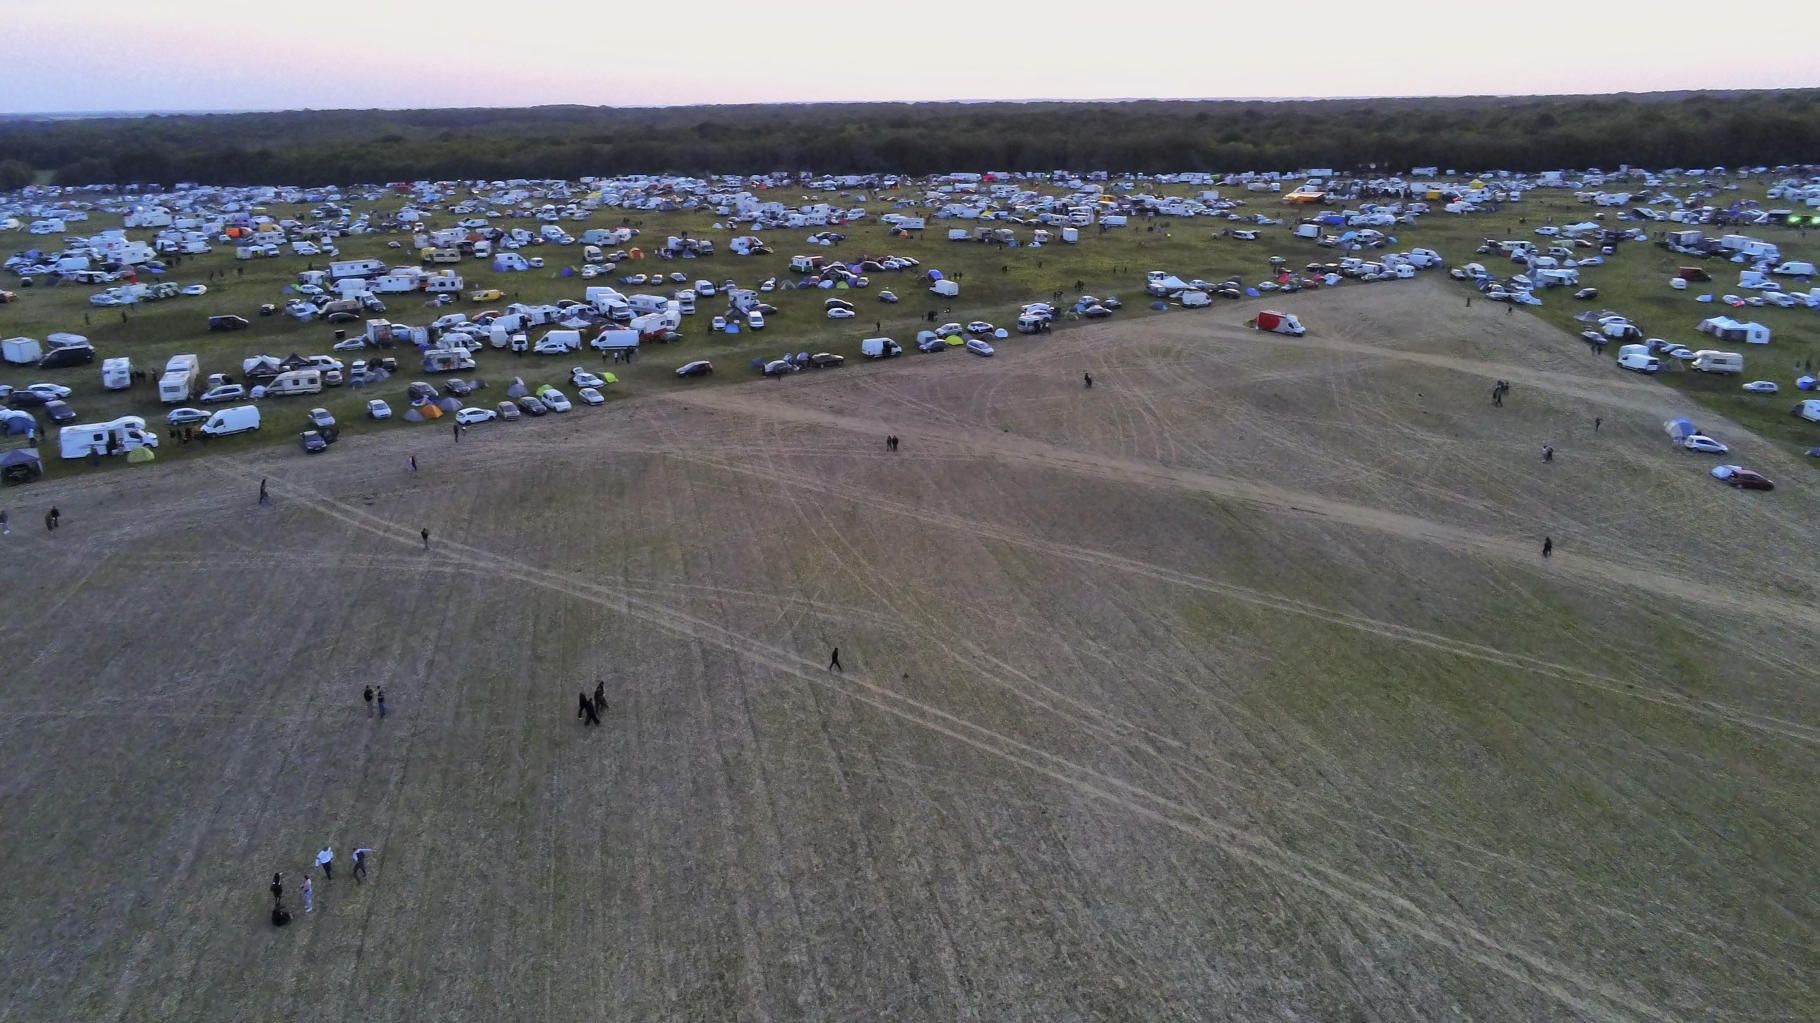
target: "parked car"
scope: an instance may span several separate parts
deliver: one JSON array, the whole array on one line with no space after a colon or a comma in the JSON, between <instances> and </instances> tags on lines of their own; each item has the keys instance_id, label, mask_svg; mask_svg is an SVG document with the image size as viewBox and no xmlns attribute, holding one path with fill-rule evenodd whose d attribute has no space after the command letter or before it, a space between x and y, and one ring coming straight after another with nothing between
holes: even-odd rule
<instances>
[{"instance_id":1,"label":"parked car","mask_svg":"<svg viewBox=\"0 0 1820 1023\"><path fill-rule=\"evenodd\" d=\"M521 412L535 417L544 415L549 412L549 408L537 397L532 395L524 395L515 400Z\"/></svg>"},{"instance_id":2,"label":"parked car","mask_svg":"<svg viewBox=\"0 0 1820 1023\"><path fill-rule=\"evenodd\" d=\"M1747 393L1773 395L1779 393L1779 385L1772 381L1764 380L1758 380L1744 384L1742 388Z\"/></svg>"},{"instance_id":3,"label":"parked car","mask_svg":"<svg viewBox=\"0 0 1820 1023\"><path fill-rule=\"evenodd\" d=\"M898 297L890 290L885 290L878 293L878 299L881 303L894 304L899 301Z\"/></svg>"},{"instance_id":4,"label":"parked car","mask_svg":"<svg viewBox=\"0 0 1820 1023\"><path fill-rule=\"evenodd\" d=\"M459 410L456 414L455 419L458 424L465 426L494 420L497 416L496 410L476 407L467 407Z\"/></svg>"},{"instance_id":5,"label":"parked car","mask_svg":"<svg viewBox=\"0 0 1820 1023\"><path fill-rule=\"evenodd\" d=\"M1736 488L1767 491L1774 490L1774 483L1756 471L1734 465L1715 466L1711 473L1714 477Z\"/></svg>"},{"instance_id":6,"label":"parked car","mask_svg":"<svg viewBox=\"0 0 1820 1023\"><path fill-rule=\"evenodd\" d=\"M307 454L316 454L325 452L328 448L329 442L323 434L317 430L303 431L299 436L301 449Z\"/></svg>"},{"instance_id":7,"label":"parked car","mask_svg":"<svg viewBox=\"0 0 1820 1023\"><path fill-rule=\"evenodd\" d=\"M366 404L366 410L369 417L375 420L389 419L392 414L390 407L383 399L371 399Z\"/></svg>"},{"instance_id":8,"label":"parked car","mask_svg":"<svg viewBox=\"0 0 1820 1023\"><path fill-rule=\"evenodd\" d=\"M992 334L995 328L991 323L984 321L972 321L966 325L965 329L967 333L978 336L984 336Z\"/></svg>"},{"instance_id":9,"label":"parked car","mask_svg":"<svg viewBox=\"0 0 1820 1023\"><path fill-rule=\"evenodd\" d=\"M581 387L577 393L577 398L589 406L598 406L604 404L605 398L596 387Z\"/></svg>"},{"instance_id":10,"label":"parked car","mask_svg":"<svg viewBox=\"0 0 1820 1023\"><path fill-rule=\"evenodd\" d=\"M570 378L571 385L580 388L596 388L605 386L605 380L581 366L576 366L571 369Z\"/></svg>"},{"instance_id":11,"label":"parked car","mask_svg":"<svg viewBox=\"0 0 1820 1023\"><path fill-rule=\"evenodd\" d=\"M475 384L461 378L451 378L444 383L443 389L450 394L457 396L466 396L471 394L477 389Z\"/></svg>"},{"instance_id":12,"label":"parked car","mask_svg":"<svg viewBox=\"0 0 1820 1023\"><path fill-rule=\"evenodd\" d=\"M675 371L677 376L682 378L710 375L713 371L713 367L711 362L707 360L696 360L684 364Z\"/></svg>"},{"instance_id":13,"label":"parked car","mask_svg":"<svg viewBox=\"0 0 1820 1023\"><path fill-rule=\"evenodd\" d=\"M1574 293L1573 297L1578 300L1596 300L1599 296L1599 292L1597 288L1588 287L1580 289Z\"/></svg>"},{"instance_id":14,"label":"parked car","mask_svg":"<svg viewBox=\"0 0 1820 1023\"><path fill-rule=\"evenodd\" d=\"M827 309L826 314L827 318L836 319L846 319L855 317L855 312L851 309L837 306Z\"/></svg>"},{"instance_id":15,"label":"parked car","mask_svg":"<svg viewBox=\"0 0 1820 1023\"><path fill-rule=\"evenodd\" d=\"M317 407L309 410L307 417L310 424L320 431L336 426L336 421L333 415L325 408Z\"/></svg>"},{"instance_id":16,"label":"parked car","mask_svg":"<svg viewBox=\"0 0 1820 1023\"><path fill-rule=\"evenodd\" d=\"M1727 446L1712 438L1699 434L1693 434L1683 439L1682 444L1685 450L1703 453L1724 454L1729 450Z\"/></svg>"},{"instance_id":17,"label":"parked car","mask_svg":"<svg viewBox=\"0 0 1820 1023\"><path fill-rule=\"evenodd\" d=\"M24 390L33 392L44 396L46 400L56 400L67 399L73 392L71 388L67 386L48 382L35 382L25 386Z\"/></svg>"},{"instance_id":18,"label":"parked car","mask_svg":"<svg viewBox=\"0 0 1820 1023\"><path fill-rule=\"evenodd\" d=\"M519 406L512 401L500 401L495 408L501 421L516 421L520 419L522 414Z\"/></svg>"},{"instance_id":19,"label":"parked car","mask_svg":"<svg viewBox=\"0 0 1820 1023\"><path fill-rule=\"evenodd\" d=\"M567 397L559 391L552 387L545 387L540 390L538 397L551 411L560 413L572 410L573 406Z\"/></svg>"},{"instance_id":20,"label":"parked car","mask_svg":"<svg viewBox=\"0 0 1820 1023\"><path fill-rule=\"evenodd\" d=\"M209 331L231 331L245 329L249 324L245 318L235 315L218 315L209 317L207 326Z\"/></svg>"},{"instance_id":21,"label":"parked car","mask_svg":"<svg viewBox=\"0 0 1820 1023\"><path fill-rule=\"evenodd\" d=\"M424 402L433 401L441 396L435 387L427 382L414 381L407 385L407 398L413 404Z\"/></svg>"},{"instance_id":22,"label":"parked car","mask_svg":"<svg viewBox=\"0 0 1820 1023\"><path fill-rule=\"evenodd\" d=\"M207 286L203 284L191 284L180 289L180 294L184 296L195 297L201 296L207 294L208 290Z\"/></svg>"},{"instance_id":23,"label":"parked car","mask_svg":"<svg viewBox=\"0 0 1820 1023\"><path fill-rule=\"evenodd\" d=\"M166 417L168 425L180 427L205 422L212 414L203 410L190 407L179 407L169 412Z\"/></svg>"},{"instance_id":24,"label":"parked car","mask_svg":"<svg viewBox=\"0 0 1820 1023\"><path fill-rule=\"evenodd\" d=\"M966 349L974 354L988 357L994 355L994 348L981 338L969 338L965 343Z\"/></svg>"},{"instance_id":25,"label":"parked car","mask_svg":"<svg viewBox=\"0 0 1820 1023\"><path fill-rule=\"evenodd\" d=\"M235 384L225 384L210 388L198 397L198 401L205 404L210 404L244 400L247 395L246 389L243 385Z\"/></svg>"},{"instance_id":26,"label":"parked car","mask_svg":"<svg viewBox=\"0 0 1820 1023\"><path fill-rule=\"evenodd\" d=\"M925 353L931 353L944 351L949 347L943 338L936 336L929 336L918 340L916 344L919 350Z\"/></svg>"},{"instance_id":27,"label":"parked car","mask_svg":"<svg viewBox=\"0 0 1820 1023\"><path fill-rule=\"evenodd\" d=\"M844 362L844 356L827 352L819 352L812 355L809 360L810 366L816 368L832 368L841 366Z\"/></svg>"},{"instance_id":28,"label":"parked car","mask_svg":"<svg viewBox=\"0 0 1820 1023\"><path fill-rule=\"evenodd\" d=\"M62 424L74 421L77 417L76 411L65 402L59 399L53 399L45 402L43 406L45 412L54 423Z\"/></svg>"}]
</instances>

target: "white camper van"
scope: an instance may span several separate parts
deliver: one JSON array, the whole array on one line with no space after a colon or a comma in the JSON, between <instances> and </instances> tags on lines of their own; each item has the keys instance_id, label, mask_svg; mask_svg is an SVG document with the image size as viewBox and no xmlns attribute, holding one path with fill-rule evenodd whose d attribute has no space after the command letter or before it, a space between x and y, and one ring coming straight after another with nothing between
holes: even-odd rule
<instances>
[{"instance_id":1,"label":"white camper van","mask_svg":"<svg viewBox=\"0 0 1820 1023\"><path fill-rule=\"evenodd\" d=\"M160 442L156 432L147 432L145 419L135 416L127 416L105 423L62 427L59 436L61 454L64 459L74 460L88 457L91 452L98 455L109 455L125 453L140 447L156 448Z\"/></svg>"},{"instance_id":2,"label":"white camper van","mask_svg":"<svg viewBox=\"0 0 1820 1023\"><path fill-rule=\"evenodd\" d=\"M255 405L245 405L223 409L216 412L201 426L201 432L207 436L218 437L251 431L257 431L260 427L260 411Z\"/></svg>"},{"instance_id":3,"label":"white camper van","mask_svg":"<svg viewBox=\"0 0 1820 1023\"><path fill-rule=\"evenodd\" d=\"M319 368L291 370L280 374L266 384L264 394L269 397L317 394L323 391L322 372Z\"/></svg>"},{"instance_id":4,"label":"white camper van","mask_svg":"<svg viewBox=\"0 0 1820 1023\"><path fill-rule=\"evenodd\" d=\"M129 388L132 378L132 367L130 358L120 357L103 360L101 369L102 383L105 389L116 390Z\"/></svg>"},{"instance_id":5,"label":"white camper van","mask_svg":"<svg viewBox=\"0 0 1820 1023\"><path fill-rule=\"evenodd\" d=\"M1695 356L1691 363L1691 368L1702 372L1727 375L1742 374L1744 366L1742 354L1711 350L1700 350L1695 352Z\"/></svg>"}]
</instances>

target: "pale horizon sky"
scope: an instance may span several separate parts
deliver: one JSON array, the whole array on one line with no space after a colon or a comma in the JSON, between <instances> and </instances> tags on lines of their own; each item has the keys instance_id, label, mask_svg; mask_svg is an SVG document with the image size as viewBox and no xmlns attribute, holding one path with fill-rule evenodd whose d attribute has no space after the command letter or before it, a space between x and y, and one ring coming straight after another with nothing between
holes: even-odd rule
<instances>
[{"instance_id":1,"label":"pale horizon sky","mask_svg":"<svg viewBox=\"0 0 1820 1023\"><path fill-rule=\"evenodd\" d=\"M987 4L926 0L916 5L869 5L828 13L722 0L700 0L686 7L388 0L349 5L285 7L242 0L9 0L6 57L0 64L0 100L7 113L525 106L549 104L656 106L769 102L1512 95L1815 87L1820 73L1798 46L1752 47L1748 59L1726 59L1708 30L1690 27L1673 3L1606 0L1533 14L1537 7L1407 9L1322 0L1201 13L1017 1Z\"/></svg>"}]
</instances>

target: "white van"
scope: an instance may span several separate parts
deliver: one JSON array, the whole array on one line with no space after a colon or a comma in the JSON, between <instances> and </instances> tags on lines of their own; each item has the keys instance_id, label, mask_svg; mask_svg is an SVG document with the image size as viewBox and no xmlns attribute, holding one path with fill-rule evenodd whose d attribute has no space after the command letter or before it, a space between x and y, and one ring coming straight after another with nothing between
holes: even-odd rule
<instances>
[{"instance_id":1,"label":"white van","mask_svg":"<svg viewBox=\"0 0 1820 1023\"><path fill-rule=\"evenodd\" d=\"M1210 296L1205 292L1197 290L1189 290L1181 292L1177 297L1183 307L1190 308L1205 307L1211 304Z\"/></svg>"},{"instance_id":2,"label":"white van","mask_svg":"<svg viewBox=\"0 0 1820 1023\"><path fill-rule=\"evenodd\" d=\"M1695 351L1695 356L1691 363L1693 369L1701 372L1730 375L1742 374L1744 366L1742 354L1711 350Z\"/></svg>"},{"instance_id":3,"label":"white van","mask_svg":"<svg viewBox=\"0 0 1820 1023\"><path fill-rule=\"evenodd\" d=\"M265 387L264 394L269 397L314 394L322 393L323 387L321 370L313 368L288 371L273 378Z\"/></svg>"},{"instance_id":4,"label":"white van","mask_svg":"<svg viewBox=\"0 0 1820 1023\"><path fill-rule=\"evenodd\" d=\"M132 366L129 358L119 357L104 360L101 368L103 387L110 390L124 389L130 386L132 378Z\"/></svg>"},{"instance_id":5,"label":"white van","mask_svg":"<svg viewBox=\"0 0 1820 1023\"><path fill-rule=\"evenodd\" d=\"M1660 370L1660 361L1655 357L1643 352L1629 352L1618 357L1617 364L1622 368L1638 372L1654 374Z\"/></svg>"},{"instance_id":6,"label":"white van","mask_svg":"<svg viewBox=\"0 0 1820 1023\"><path fill-rule=\"evenodd\" d=\"M256 406L246 405L228 408L217 411L200 427L202 434L217 437L258 430L260 426L260 411Z\"/></svg>"}]
</instances>

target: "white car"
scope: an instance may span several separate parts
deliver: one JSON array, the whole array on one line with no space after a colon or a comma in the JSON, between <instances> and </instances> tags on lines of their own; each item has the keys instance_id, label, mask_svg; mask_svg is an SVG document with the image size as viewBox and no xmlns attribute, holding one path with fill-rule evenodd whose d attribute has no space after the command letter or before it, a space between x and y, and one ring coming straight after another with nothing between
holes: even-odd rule
<instances>
[{"instance_id":1,"label":"white car","mask_svg":"<svg viewBox=\"0 0 1820 1023\"><path fill-rule=\"evenodd\" d=\"M605 398L596 387L586 386L578 390L578 398L583 402L591 406L598 406L604 404Z\"/></svg>"},{"instance_id":2,"label":"white car","mask_svg":"<svg viewBox=\"0 0 1820 1023\"><path fill-rule=\"evenodd\" d=\"M1717 454L1723 454L1728 452L1728 447L1712 438L1699 434L1694 434L1685 438L1682 442L1682 446L1689 451Z\"/></svg>"},{"instance_id":3,"label":"white car","mask_svg":"<svg viewBox=\"0 0 1820 1023\"><path fill-rule=\"evenodd\" d=\"M757 290L764 293L768 293L774 291L776 287L776 278L768 278L759 285Z\"/></svg>"},{"instance_id":4,"label":"white car","mask_svg":"<svg viewBox=\"0 0 1820 1023\"><path fill-rule=\"evenodd\" d=\"M969 338L965 343L966 349L974 354L988 357L995 354L993 347L981 338Z\"/></svg>"},{"instance_id":5,"label":"white car","mask_svg":"<svg viewBox=\"0 0 1820 1023\"><path fill-rule=\"evenodd\" d=\"M70 387L53 383L41 382L28 385L21 390L29 391L53 400L60 400L67 399L73 391Z\"/></svg>"},{"instance_id":6,"label":"white car","mask_svg":"<svg viewBox=\"0 0 1820 1023\"><path fill-rule=\"evenodd\" d=\"M492 409L473 407L468 407L458 410L455 418L457 423L464 426L491 421L497 418L497 412Z\"/></svg>"},{"instance_id":7,"label":"white car","mask_svg":"<svg viewBox=\"0 0 1820 1023\"><path fill-rule=\"evenodd\" d=\"M583 367L577 366L572 368L570 376L570 381L573 386L580 388L597 388L605 385L605 381L600 377L588 371Z\"/></svg>"},{"instance_id":8,"label":"white car","mask_svg":"<svg viewBox=\"0 0 1820 1023\"><path fill-rule=\"evenodd\" d=\"M1559 235L1559 229L1552 226L1544 226L1536 228L1534 233L1543 237L1553 237Z\"/></svg>"},{"instance_id":9,"label":"white car","mask_svg":"<svg viewBox=\"0 0 1820 1023\"><path fill-rule=\"evenodd\" d=\"M542 269L544 266L544 260L540 257L532 257L527 260L527 264L533 269Z\"/></svg>"},{"instance_id":10,"label":"white car","mask_svg":"<svg viewBox=\"0 0 1820 1023\"><path fill-rule=\"evenodd\" d=\"M1774 395L1779 393L1779 385L1772 381L1764 380L1758 380L1744 384L1742 388L1747 393Z\"/></svg>"},{"instance_id":11,"label":"white car","mask_svg":"<svg viewBox=\"0 0 1820 1023\"><path fill-rule=\"evenodd\" d=\"M370 418L377 420L389 419L392 414L390 407L384 400L374 399L367 402L366 411Z\"/></svg>"},{"instance_id":12,"label":"white car","mask_svg":"<svg viewBox=\"0 0 1820 1023\"><path fill-rule=\"evenodd\" d=\"M548 388L538 395L539 399L553 412L566 412L572 410L573 406L566 396L552 388Z\"/></svg>"},{"instance_id":13,"label":"white car","mask_svg":"<svg viewBox=\"0 0 1820 1023\"><path fill-rule=\"evenodd\" d=\"M180 289L180 294L184 296L196 297L206 295L208 291L207 285L202 284L191 284Z\"/></svg>"},{"instance_id":14,"label":"white car","mask_svg":"<svg viewBox=\"0 0 1820 1023\"><path fill-rule=\"evenodd\" d=\"M332 347L333 351L350 352L363 350L369 344L364 336L355 336L336 342Z\"/></svg>"},{"instance_id":15,"label":"white car","mask_svg":"<svg viewBox=\"0 0 1820 1023\"><path fill-rule=\"evenodd\" d=\"M827 309L826 314L827 318L834 319L842 319L853 318L856 314L854 310L841 307L834 307Z\"/></svg>"},{"instance_id":16,"label":"white car","mask_svg":"<svg viewBox=\"0 0 1820 1023\"><path fill-rule=\"evenodd\" d=\"M247 395L246 388L238 384L227 384L211 388L198 397L198 401L205 404L233 401L245 399Z\"/></svg>"},{"instance_id":17,"label":"white car","mask_svg":"<svg viewBox=\"0 0 1820 1023\"><path fill-rule=\"evenodd\" d=\"M300 294L313 297L323 295L324 291L320 286L309 284L295 285L296 292Z\"/></svg>"},{"instance_id":18,"label":"white car","mask_svg":"<svg viewBox=\"0 0 1820 1023\"><path fill-rule=\"evenodd\" d=\"M755 310L747 314L746 318L750 329L755 330L760 330L764 328L766 324L765 318L761 312Z\"/></svg>"},{"instance_id":19,"label":"white car","mask_svg":"<svg viewBox=\"0 0 1820 1023\"><path fill-rule=\"evenodd\" d=\"M561 355L571 353L573 350L567 342L561 339L547 337L539 340L531 350L534 354L547 355Z\"/></svg>"}]
</instances>

